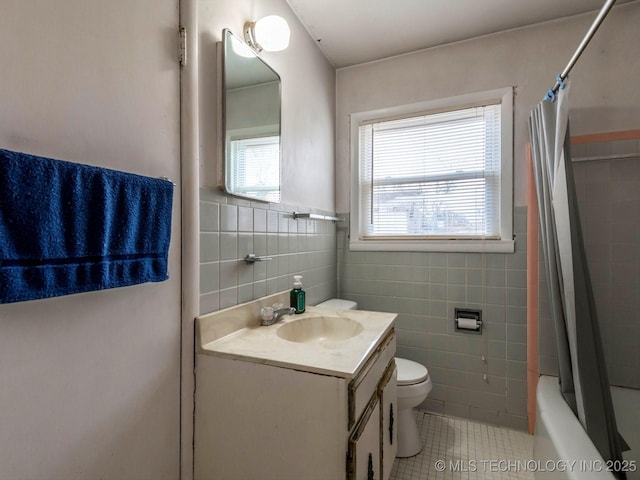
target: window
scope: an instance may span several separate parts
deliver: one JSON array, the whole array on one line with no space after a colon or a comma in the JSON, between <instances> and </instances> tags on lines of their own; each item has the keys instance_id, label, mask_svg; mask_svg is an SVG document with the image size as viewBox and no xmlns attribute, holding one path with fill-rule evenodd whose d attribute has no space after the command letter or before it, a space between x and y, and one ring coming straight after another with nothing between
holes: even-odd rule
<instances>
[{"instance_id":1,"label":"window","mask_svg":"<svg viewBox=\"0 0 640 480\"><path fill-rule=\"evenodd\" d=\"M511 88L437 101L352 115L352 168L351 249L361 250L476 251L512 252L512 92Z\"/></svg>"},{"instance_id":2,"label":"window","mask_svg":"<svg viewBox=\"0 0 640 480\"><path fill-rule=\"evenodd\" d=\"M230 155L230 160L227 172L227 184L233 192L240 195L256 197L271 202L279 202L280 198L279 144L280 136L265 136L261 137L232 139L229 143Z\"/></svg>"}]
</instances>

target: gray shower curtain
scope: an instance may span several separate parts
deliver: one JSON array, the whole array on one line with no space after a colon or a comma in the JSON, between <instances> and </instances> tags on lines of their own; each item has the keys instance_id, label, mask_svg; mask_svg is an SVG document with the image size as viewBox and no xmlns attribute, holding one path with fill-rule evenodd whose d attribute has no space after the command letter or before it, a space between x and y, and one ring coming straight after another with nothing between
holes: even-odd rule
<instances>
[{"instance_id":1,"label":"gray shower curtain","mask_svg":"<svg viewBox=\"0 0 640 480\"><path fill-rule=\"evenodd\" d=\"M541 239L547 275L551 314L555 327L560 388L563 396L579 419L595 446L605 460L622 460L621 450L624 443L617 431L592 289L586 260L573 177L570 149L568 99L570 87L567 81L554 100L543 100L531 113L529 124L534 169L538 198ZM625 478L624 472L618 472L618 478Z\"/></svg>"}]
</instances>

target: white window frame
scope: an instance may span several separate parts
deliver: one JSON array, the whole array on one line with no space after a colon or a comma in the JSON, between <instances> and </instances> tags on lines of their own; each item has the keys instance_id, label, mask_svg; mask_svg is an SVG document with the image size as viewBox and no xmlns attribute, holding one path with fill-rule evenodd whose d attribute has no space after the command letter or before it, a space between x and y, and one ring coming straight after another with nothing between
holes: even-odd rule
<instances>
[{"instance_id":1,"label":"white window frame","mask_svg":"<svg viewBox=\"0 0 640 480\"><path fill-rule=\"evenodd\" d=\"M227 176L226 181L228 186L239 195L249 195L249 192L260 192L266 193L277 192L279 197L280 185L279 172L276 183L269 185L256 186L256 185L247 186L238 181L239 178L235 171L241 166L238 158L234 158L230 168L227 169ZM268 145L274 145L278 147L278 157L276 161L279 163L279 157L280 135L266 134L264 135L258 135L231 137L228 143L228 150L233 158L234 157L237 155L239 148L250 142ZM256 193L251 194L256 195Z\"/></svg>"},{"instance_id":2,"label":"white window frame","mask_svg":"<svg viewBox=\"0 0 640 480\"><path fill-rule=\"evenodd\" d=\"M398 106L351 114L350 121L351 190L350 199L350 238L349 245L351 250L368 251L410 251L463 252L513 253L515 243L513 237L513 87L508 87L494 90ZM360 238L360 143L359 128L362 124L395 117L425 114L483 105L483 104L501 104L501 160L499 213L500 234L499 239L390 239Z\"/></svg>"}]
</instances>

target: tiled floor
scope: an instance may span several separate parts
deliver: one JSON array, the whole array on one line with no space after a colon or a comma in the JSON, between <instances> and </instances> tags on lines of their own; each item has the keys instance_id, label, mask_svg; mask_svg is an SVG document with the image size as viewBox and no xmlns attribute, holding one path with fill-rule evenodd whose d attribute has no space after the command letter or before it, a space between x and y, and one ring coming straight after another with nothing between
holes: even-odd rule
<instances>
[{"instance_id":1,"label":"tiled floor","mask_svg":"<svg viewBox=\"0 0 640 480\"><path fill-rule=\"evenodd\" d=\"M404 459L396 459L391 474L391 480L492 480L497 479L522 480L533 480L533 473L526 463L533 458L533 437L524 432L492 426L461 419L417 412L418 425L424 444L422 452L416 456Z\"/></svg>"}]
</instances>

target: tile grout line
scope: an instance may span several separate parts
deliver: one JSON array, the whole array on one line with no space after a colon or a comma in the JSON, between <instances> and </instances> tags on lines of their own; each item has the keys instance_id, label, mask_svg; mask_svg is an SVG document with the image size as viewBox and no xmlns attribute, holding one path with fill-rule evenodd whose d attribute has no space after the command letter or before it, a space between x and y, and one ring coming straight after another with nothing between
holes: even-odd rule
<instances>
[{"instance_id":1,"label":"tile grout line","mask_svg":"<svg viewBox=\"0 0 640 480\"><path fill-rule=\"evenodd\" d=\"M533 472L505 471L501 468L495 468L491 462L503 460L515 461L531 459L533 454L533 438L526 433L502 427L496 427L464 419L431 414L426 412L417 412L417 424L424 444L423 449L417 456L395 460L391 474L391 480L480 480L497 480L503 478L514 478L522 480L533 480ZM436 460L445 460L445 471L439 471L435 466Z\"/></svg>"}]
</instances>

